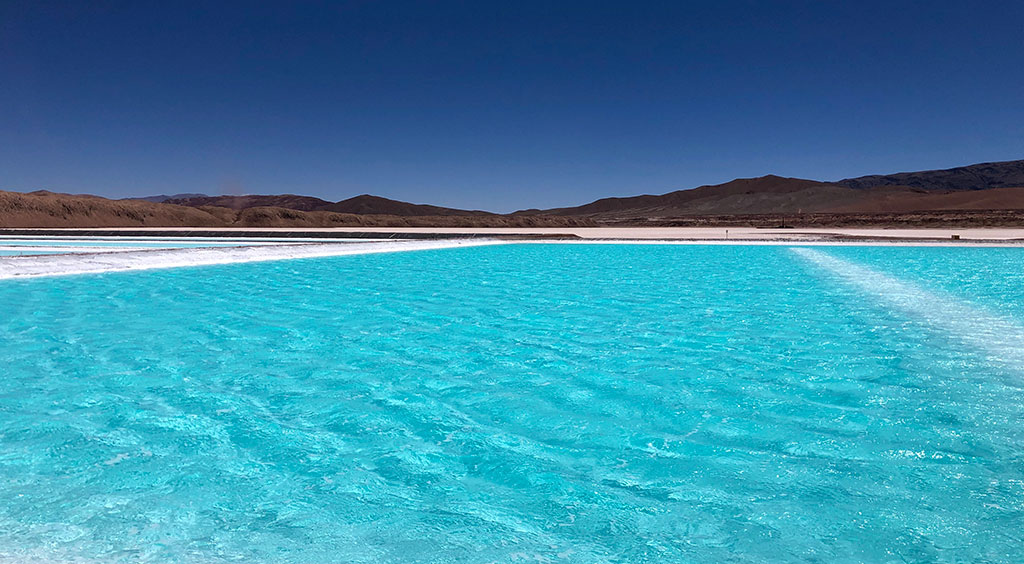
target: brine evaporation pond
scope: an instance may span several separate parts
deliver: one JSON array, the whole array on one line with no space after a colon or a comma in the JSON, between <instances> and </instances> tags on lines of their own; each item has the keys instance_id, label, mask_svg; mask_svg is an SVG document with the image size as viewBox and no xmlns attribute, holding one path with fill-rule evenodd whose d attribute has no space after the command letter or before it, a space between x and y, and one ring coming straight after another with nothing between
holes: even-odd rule
<instances>
[{"instance_id":1,"label":"brine evaporation pond","mask_svg":"<svg viewBox=\"0 0 1024 564\"><path fill-rule=\"evenodd\" d=\"M481 247L0 281L0 562L753 562L1012 561L1024 552L1024 254L1019 248L978 248L512 244Z\"/></svg>"}]
</instances>

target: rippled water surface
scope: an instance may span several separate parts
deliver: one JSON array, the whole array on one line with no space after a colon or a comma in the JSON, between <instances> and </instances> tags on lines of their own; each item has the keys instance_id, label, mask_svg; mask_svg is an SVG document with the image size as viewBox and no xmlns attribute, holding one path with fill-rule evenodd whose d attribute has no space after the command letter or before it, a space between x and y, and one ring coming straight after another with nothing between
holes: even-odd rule
<instances>
[{"instance_id":1,"label":"rippled water surface","mask_svg":"<svg viewBox=\"0 0 1024 564\"><path fill-rule=\"evenodd\" d=\"M818 248L628 245L512 245L0 282L0 561L211 562L1015 562L1024 552L1024 342L1024 251L1016 249L927 248Z\"/></svg>"}]
</instances>

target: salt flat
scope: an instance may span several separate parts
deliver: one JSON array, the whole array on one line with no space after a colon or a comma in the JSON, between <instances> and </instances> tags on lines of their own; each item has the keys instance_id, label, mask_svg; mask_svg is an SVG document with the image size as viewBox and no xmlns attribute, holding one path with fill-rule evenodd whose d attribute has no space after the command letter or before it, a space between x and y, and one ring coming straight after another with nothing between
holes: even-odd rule
<instances>
[{"instance_id":1,"label":"salt flat","mask_svg":"<svg viewBox=\"0 0 1024 564\"><path fill-rule=\"evenodd\" d=\"M132 250L107 248L67 247L60 249L74 254L17 256L0 258L0 279L106 272L334 256L521 242L594 244L601 243L788 245L901 245L952 246L1024 246L1024 229L1000 228L988 229L818 229L694 228L499 228L485 229L451 228L362 228L359 234L377 233L395 240L367 239L341 243L339 237L354 231L337 229L295 229L272 228L257 229L205 228L195 231L209 234L215 231L218 236L206 239L212 241L229 238L234 234L272 233L287 236L272 244L236 241L239 246L226 247ZM138 228L115 229L44 230L49 234L56 232L85 237L102 230L108 239L111 232L138 233ZM433 239L402 239L403 235L428 234L441 236ZM144 229L148 233L182 232L182 228ZM297 237L314 237L319 234L325 237L315 242ZM523 236L532 237L526 241L515 240ZM340 242L329 242L332 235Z\"/></svg>"},{"instance_id":2,"label":"salt flat","mask_svg":"<svg viewBox=\"0 0 1024 564\"><path fill-rule=\"evenodd\" d=\"M957 234L960 241L995 241L1024 243L1024 228L837 228L803 228L769 229L745 227L577 227L537 228L450 228L428 227L356 227L352 228L195 228L196 232L229 234L234 233L299 233L308 234L376 233L399 236L406 234L436 234L494 236L527 235L531 236L566 235L587 239L717 240L783 241L840 240L844 239L949 240ZM66 229L48 229L44 231L69 235L87 235L91 232L146 232L155 234L187 231L191 229L178 227L154 228L131 228Z\"/></svg>"},{"instance_id":3,"label":"salt flat","mask_svg":"<svg viewBox=\"0 0 1024 564\"><path fill-rule=\"evenodd\" d=\"M211 248L164 249L138 251L85 253L74 253L55 255L34 255L0 258L0 279L66 275L236 263L380 253L500 244L498 240L478 240L472 241L452 239L436 241L400 241L357 243L312 243Z\"/></svg>"}]
</instances>

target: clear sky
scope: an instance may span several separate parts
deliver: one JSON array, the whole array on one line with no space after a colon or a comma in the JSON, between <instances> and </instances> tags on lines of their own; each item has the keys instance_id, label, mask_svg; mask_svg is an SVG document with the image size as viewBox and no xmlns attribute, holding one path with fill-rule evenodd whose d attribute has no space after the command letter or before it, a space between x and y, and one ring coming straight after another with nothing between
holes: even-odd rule
<instances>
[{"instance_id":1,"label":"clear sky","mask_svg":"<svg viewBox=\"0 0 1024 564\"><path fill-rule=\"evenodd\" d=\"M498 211L579 204L606 196L657 193L770 173L826 180L855 176L1024 158L1024 2L809 2L572 2L568 1L362 2L0 1L0 189L60 191L122 197L170 193L300 193L336 200L366 192L415 202Z\"/></svg>"}]
</instances>

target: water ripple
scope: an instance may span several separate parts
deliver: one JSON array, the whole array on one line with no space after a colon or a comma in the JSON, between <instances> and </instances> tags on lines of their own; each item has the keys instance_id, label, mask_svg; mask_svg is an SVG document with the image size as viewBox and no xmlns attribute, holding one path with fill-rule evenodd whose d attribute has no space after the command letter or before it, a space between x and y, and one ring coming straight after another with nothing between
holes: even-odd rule
<instances>
[{"instance_id":1,"label":"water ripple","mask_svg":"<svg viewBox=\"0 0 1024 564\"><path fill-rule=\"evenodd\" d=\"M511 245L506 246L0 282L0 562L741 562L1011 561L1024 545L1019 525L1024 518L1024 394L1006 340L967 341L947 331L982 322L1006 332L978 313L996 302L1021 312L1024 292L1004 282L1018 264L1002 250L976 249L970 273L922 249L816 251L809 257L778 247ZM943 282L925 298L891 298L932 286L892 273L891 264L911 264ZM966 310L950 286L967 288L982 306ZM941 313L907 309L938 303Z\"/></svg>"}]
</instances>

